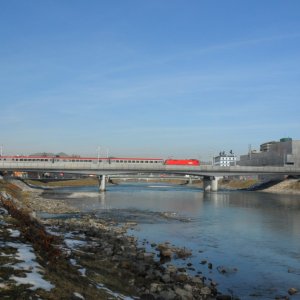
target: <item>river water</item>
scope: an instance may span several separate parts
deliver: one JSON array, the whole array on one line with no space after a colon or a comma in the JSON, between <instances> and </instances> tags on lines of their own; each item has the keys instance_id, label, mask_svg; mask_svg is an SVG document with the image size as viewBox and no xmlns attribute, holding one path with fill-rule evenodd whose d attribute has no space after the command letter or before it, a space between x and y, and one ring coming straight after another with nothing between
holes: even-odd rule
<instances>
[{"instance_id":1,"label":"river water","mask_svg":"<svg viewBox=\"0 0 300 300\"><path fill-rule=\"evenodd\" d=\"M138 237L141 243L146 239L150 244L143 242L151 251L150 243L156 243L168 241L173 245L180 247L186 247L192 250L192 256L184 261L177 259L176 264L186 266L187 263L193 263L191 273L201 273L206 277L216 282L218 290L226 294L230 293L242 299L273 299L277 296L287 296L289 288L293 287L300 290L300 196L294 195L282 195L258 192L222 191L211 193L205 193L199 188L186 186L166 185L149 183L135 184L108 186L107 192L99 194L96 187L66 188L48 192L46 197L52 197L68 199L71 204L79 207L82 212L93 212L100 217L109 217L123 221L133 221L139 224L128 233ZM300 299L300 295L293 295L291 299ZM213 264L210 270L206 261Z\"/></svg>"}]
</instances>

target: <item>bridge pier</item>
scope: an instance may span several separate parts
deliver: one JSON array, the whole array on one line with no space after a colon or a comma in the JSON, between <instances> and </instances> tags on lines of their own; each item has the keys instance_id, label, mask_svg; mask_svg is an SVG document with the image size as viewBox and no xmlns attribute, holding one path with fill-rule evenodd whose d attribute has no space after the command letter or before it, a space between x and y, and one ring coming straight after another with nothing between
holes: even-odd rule
<instances>
[{"instance_id":1,"label":"bridge pier","mask_svg":"<svg viewBox=\"0 0 300 300\"><path fill-rule=\"evenodd\" d=\"M106 175L102 175L98 177L99 179L99 191L101 192L105 192L106 190Z\"/></svg>"},{"instance_id":2,"label":"bridge pier","mask_svg":"<svg viewBox=\"0 0 300 300\"><path fill-rule=\"evenodd\" d=\"M210 176L204 176L203 179L203 188L204 192L214 192L218 191L218 182L219 178L218 177Z\"/></svg>"}]
</instances>

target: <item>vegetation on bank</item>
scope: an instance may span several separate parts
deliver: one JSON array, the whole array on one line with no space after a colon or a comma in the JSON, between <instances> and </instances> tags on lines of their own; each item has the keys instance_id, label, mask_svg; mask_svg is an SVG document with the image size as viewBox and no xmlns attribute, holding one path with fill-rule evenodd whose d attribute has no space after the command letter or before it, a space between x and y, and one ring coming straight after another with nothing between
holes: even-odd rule
<instances>
[{"instance_id":1,"label":"vegetation on bank","mask_svg":"<svg viewBox=\"0 0 300 300\"><path fill-rule=\"evenodd\" d=\"M249 188L254 185L258 183L258 180L256 179L248 179L244 180L234 179L229 180L227 179L221 179L218 183L220 188L235 189L245 189Z\"/></svg>"},{"instance_id":2,"label":"vegetation on bank","mask_svg":"<svg viewBox=\"0 0 300 300\"><path fill-rule=\"evenodd\" d=\"M25 180L23 181L31 185L39 187L65 187L84 186L91 186L98 185L99 183L97 178L93 177L87 177L89 178L85 178L66 180L57 180L53 181L49 180L48 181L44 180Z\"/></svg>"}]
</instances>

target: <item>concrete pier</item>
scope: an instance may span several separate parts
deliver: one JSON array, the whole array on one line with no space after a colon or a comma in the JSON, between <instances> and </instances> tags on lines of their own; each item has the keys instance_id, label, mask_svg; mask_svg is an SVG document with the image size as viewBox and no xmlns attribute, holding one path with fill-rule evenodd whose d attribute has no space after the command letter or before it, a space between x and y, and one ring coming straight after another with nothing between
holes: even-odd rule
<instances>
[{"instance_id":1,"label":"concrete pier","mask_svg":"<svg viewBox=\"0 0 300 300\"><path fill-rule=\"evenodd\" d=\"M214 192L218 191L218 183L219 177L209 176L204 176L203 179L203 188L204 192Z\"/></svg>"},{"instance_id":2,"label":"concrete pier","mask_svg":"<svg viewBox=\"0 0 300 300\"><path fill-rule=\"evenodd\" d=\"M99 191L101 192L105 192L106 188L106 175L102 175L100 176L99 177Z\"/></svg>"}]
</instances>

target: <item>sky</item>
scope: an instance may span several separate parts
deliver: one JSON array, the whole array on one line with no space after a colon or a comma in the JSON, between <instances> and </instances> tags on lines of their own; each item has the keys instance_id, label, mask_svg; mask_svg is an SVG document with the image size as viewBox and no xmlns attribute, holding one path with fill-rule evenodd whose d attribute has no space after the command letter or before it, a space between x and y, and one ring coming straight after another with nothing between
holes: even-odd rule
<instances>
[{"instance_id":1,"label":"sky","mask_svg":"<svg viewBox=\"0 0 300 300\"><path fill-rule=\"evenodd\" d=\"M260 144L285 137L300 140L300 1L296 0L206 0L106 0L10 0L0 2L0 142L4 154L27 154L39 152L65 152L69 154L92 155L111 156L197 158L206 162L221 151L233 151L236 155L246 154L250 144L252 149L259 149Z\"/></svg>"}]
</instances>

